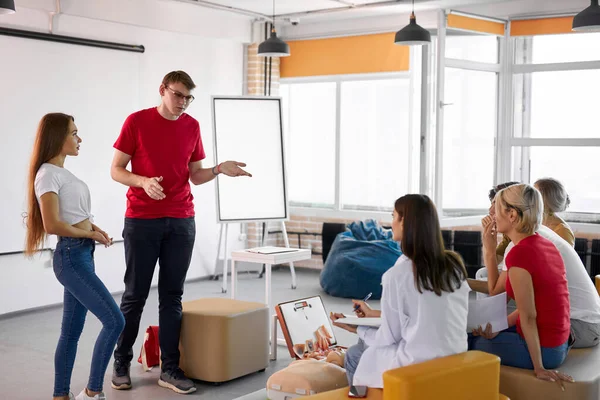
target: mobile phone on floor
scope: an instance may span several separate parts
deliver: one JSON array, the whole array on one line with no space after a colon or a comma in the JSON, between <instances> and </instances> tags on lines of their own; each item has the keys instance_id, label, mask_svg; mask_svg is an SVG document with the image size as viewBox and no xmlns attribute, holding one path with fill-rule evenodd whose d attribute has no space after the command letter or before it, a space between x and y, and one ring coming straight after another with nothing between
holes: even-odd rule
<instances>
[{"instance_id":1,"label":"mobile phone on floor","mask_svg":"<svg viewBox=\"0 0 600 400\"><path fill-rule=\"evenodd\" d=\"M367 394L367 386L350 386L348 397L353 398L366 398Z\"/></svg>"}]
</instances>

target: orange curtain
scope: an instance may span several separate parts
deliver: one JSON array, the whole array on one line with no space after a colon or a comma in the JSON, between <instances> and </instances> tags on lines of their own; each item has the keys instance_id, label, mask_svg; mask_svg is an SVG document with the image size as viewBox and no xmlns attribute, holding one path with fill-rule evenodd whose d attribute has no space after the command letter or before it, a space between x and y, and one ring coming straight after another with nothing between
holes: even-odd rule
<instances>
[{"instance_id":1,"label":"orange curtain","mask_svg":"<svg viewBox=\"0 0 600 400\"><path fill-rule=\"evenodd\" d=\"M451 28L484 33L502 36L505 34L505 23L497 22L454 14L449 14L447 17L447 27Z\"/></svg>"},{"instance_id":2,"label":"orange curtain","mask_svg":"<svg viewBox=\"0 0 600 400\"><path fill-rule=\"evenodd\" d=\"M559 34L572 33L572 27L573 17L558 17L556 18L543 18L527 20L516 20L511 22L510 35L513 36L527 36L540 35Z\"/></svg>"},{"instance_id":3,"label":"orange curtain","mask_svg":"<svg viewBox=\"0 0 600 400\"><path fill-rule=\"evenodd\" d=\"M395 33L377 34L324 39L289 41L291 55L281 59L280 70L281 78L347 74L408 71L410 65L409 60L410 54L408 46L400 46L394 44Z\"/></svg>"}]
</instances>

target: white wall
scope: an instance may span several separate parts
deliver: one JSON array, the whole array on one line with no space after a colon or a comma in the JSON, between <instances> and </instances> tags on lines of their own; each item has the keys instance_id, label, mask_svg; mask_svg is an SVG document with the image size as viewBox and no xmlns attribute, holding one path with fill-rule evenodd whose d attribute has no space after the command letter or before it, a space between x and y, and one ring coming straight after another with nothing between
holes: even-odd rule
<instances>
[{"instance_id":1,"label":"white wall","mask_svg":"<svg viewBox=\"0 0 600 400\"><path fill-rule=\"evenodd\" d=\"M243 69L243 45L250 38L250 22L247 18L182 3L147 0L74 0L62 2L64 14L56 18L54 33L144 45L147 51L140 56L139 79L139 108L155 107L159 101L158 88L165 73L176 68L186 70L196 82L195 100L188 112L200 121L207 156L206 165L213 165L210 96L215 94L242 95ZM21 254L0 256L0 314L44 306L62 302L63 290L55 278L49 261L50 253L46 252L32 260L27 260ZM214 183L210 183L194 189L197 231L196 244L188 280L214 274L219 227L216 223ZM47 11L53 2L17 0L18 13L0 17L0 26L47 31L49 21ZM122 242L108 249L98 246L96 253L96 270L111 292L123 291L124 286L122 281L125 269ZM238 239L239 227L230 228L229 249L244 247ZM35 93L37 88L28 88L24 82L23 93ZM111 160L106 160L106 165L99 168L108 168ZM219 283L215 282L215 290L219 290ZM115 87L115 97L120 91ZM119 132L110 132L116 137ZM119 22L108 22L112 18ZM35 9L38 5L45 9ZM96 221L101 227L102 221Z\"/></svg>"},{"instance_id":2,"label":"white wall","mask_svg":"<svg viewBox=\"0 0 600 400\"><path fill-rule=\"evenodd\" d=\"M187 33L207 38L222 38L230 40L247 41L250 33L250 18L233 13L206 8L196 5L168 0L60 0L61 14L124 24L130 27L144 27L164 31ZM16 24L23 26L31 26L32 22L36 25L37 30L47 30L48 12L55 10L56 0L16 0L17 13L9 16L0 17L0 25L6 26ZM106 35L110 35L109 30L105 29L96 38L101 39L106 39ZM34 23L31 14L38 14ZM84 30L80 33L88 33Z\"/></svg>"}]
</instances>

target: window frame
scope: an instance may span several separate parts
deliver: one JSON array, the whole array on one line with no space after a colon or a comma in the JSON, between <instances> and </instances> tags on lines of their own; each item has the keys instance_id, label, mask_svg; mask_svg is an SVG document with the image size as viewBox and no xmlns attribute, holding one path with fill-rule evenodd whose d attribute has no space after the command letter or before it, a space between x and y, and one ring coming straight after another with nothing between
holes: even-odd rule
<instances>
[{"instance_id":1,"label":"window frame","mask_svg":"<svg viewBox=\"0 0 600 400\"><path fill-rule=\"evenodd\" d=\"M529 149L533 147L600 147L600 135L596 138L574 138L570 137L550 138L535 138L529 137L531 125L531 97L532 93L531 82L531 74L536 72L600 70L600 60L555 63L518 63L518 59L530 60L533 52L533 42L532 37L507 37L507 48L504 53L510 64L505 67L505 73L504 92L509 94L505 106L509 111L506 116L504 128L500 131L499 142L503 145L498 150L499 157L497 182L516 180L523 182L529 182L530 176L529 164L530 162ZM520 74L524 75L521 101L523 105L522 112L521 134L516 138L513 122L517 113L515 100L517 93L514 85L515 77ZM561 213L568 222L582 223L586 225L593 224L600 224L600 210L596 213L572 212ZM522 155L519 159L513 159L514 148L523 148ZM512 171L521 170L520 177L516 171L513 175ZM506 32L510 32L510 23ZM568 35L577 35L577 33L568 33ZM589 231L589 225L584 228Z\"/></svg>"},{"instance_id":2,"label":"window frame","mask_svg":"<svg viewBox=\"0 0 600 400\"><path fill-rule=\"evenodd\" d=\"M408 79L410 88L409 101L410 106L409 115L409 141L413 142L416 129L421 127L421 121L415 118L415 107L420 107L421 102L417 103L414 95L415 85L421 83L416 81L420 76L420 70L416 74L413 66L415 56L421 59L419 52L411 50L411 66L409 71L379 73L335 75L289 78L281 78L280 85L308 83L320 83L327 82L336 84L336 114L335 151L335 199L332 207L321 204L295 202L290 200L290 208L296 213L301 213L310 210L323 210L330 216L354 215L359 214L363 216L367 214L380 218L392 211L392 206L383 209L366 206L344 208L341 199L341 128L341 93L343 82L388 80L395 79ZM413 148L409 153L409 166L419 165L420 149ZM412 181L416 181L416 186L420 185L420 179L409 179L409 192L417 192L420 188L414 186Z\"/></svg>"},{"instance_id":3,"label":"window frame","mask_svg":"<svg viewBox=\"0 0 600 400\"><path fill-rule=\"evenodd\" d=\"M495 184L498 174L498 162L500 158L498 147L500 132L504 127L503 123L506 111L502 106L506 95L504 91L505 60L506 56L506 37L497 36L498 42L497 50L498 54L497 63L492 63L450 58L446 57L445 41L449 31L458 33L461 29L447 28L447 19L448 11L440 10L438 14L438 29L437 36L433 39L436 70L435 92L430 95L434 98L432 113L435 117L436 125L435 130L436 134L435 167L433 179L433 190L430 194L438 208L438 212L441 218L457 218L483 215L487 214L487 209L471 208L449 209L443 208L443 173L444 107L448 105L444 103L445 92L445 72L447 68L495 73L497 73L494 144L493 176L491 184ZM479 35L486 35L484 32Z\"/></svg>"}]
</instances>

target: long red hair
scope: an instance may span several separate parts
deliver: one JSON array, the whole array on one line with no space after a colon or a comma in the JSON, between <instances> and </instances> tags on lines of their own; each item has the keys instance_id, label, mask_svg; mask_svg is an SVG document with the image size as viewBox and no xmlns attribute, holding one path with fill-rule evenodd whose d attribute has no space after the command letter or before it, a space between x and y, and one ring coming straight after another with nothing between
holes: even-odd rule
<instances>
[{"instance_id":1,"label":"long red hair","mask_svg":"<svg viewBox=\"0 0 600 400\"><path fill-rule=\"evenodd\" d=\"M66 139L69 133L69 127L70 121L74 121L73 117L69 115L61 113L49 113L44 116L39 123L33 149L31 156L28 179L28 211L26 219L27 234L26 232L25 254L30 258L41 248L46 236L43 223L40 207L35 194L35 179L40 166L60 154Z\"/></svg>"}]
</instances>

